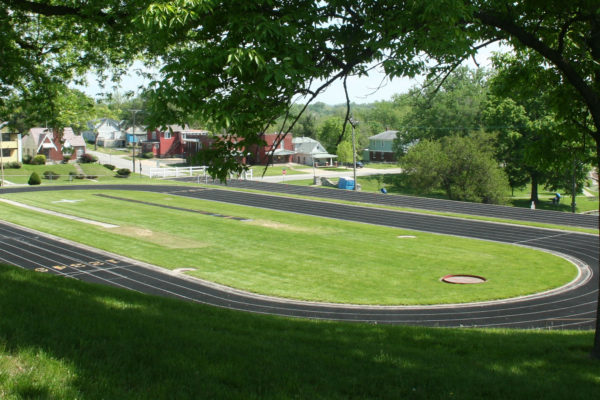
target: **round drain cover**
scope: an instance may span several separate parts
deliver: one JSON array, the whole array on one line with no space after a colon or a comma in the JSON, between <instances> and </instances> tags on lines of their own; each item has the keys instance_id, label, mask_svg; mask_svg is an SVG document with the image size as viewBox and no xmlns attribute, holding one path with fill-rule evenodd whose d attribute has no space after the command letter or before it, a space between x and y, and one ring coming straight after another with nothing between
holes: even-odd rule
<instances>
[{"instance_id":1,"label":"round drain cover","mask_svg":"<svg viewBox=\"0 0 600 400\"><path fill-rule=\"evenodd\" d=\"M486 278L474 275L458 274L445 275L441 280L444 282L455 284L473 284L482 283L486 282Z\"/></svg>"}]
</instances>

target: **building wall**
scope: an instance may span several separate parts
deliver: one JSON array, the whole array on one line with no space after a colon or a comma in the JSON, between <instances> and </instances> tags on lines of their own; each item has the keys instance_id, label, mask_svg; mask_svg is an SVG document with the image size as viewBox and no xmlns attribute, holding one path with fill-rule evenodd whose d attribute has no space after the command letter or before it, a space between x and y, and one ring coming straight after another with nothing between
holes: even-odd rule
<instances>
[{"instance_id":1,"label":"building wall","mask_svg":"<svg viewBox=\"0 0 600 400\"><path fill-rule=\"evenodd\" d=\"M16 162L21 162L21 135L17 133L2 133L2 147L0 150L2 153L2 159L3 163Z\"/></svg>"},{"instance_id":2,"label":"building wall","mask_svg":"<svg viewBox=\"0 0 600 400\"><path fill-rule=\"evenodd\" d=\"M396 160L396 155L394 152L390 152L374 151L371 150L369 160L372 161L390 162L394 162L398 160Z\"/></svg>"},{"instance_id":3,"label":"building wall","mask_svg":"<svg viewBox=\"0 0 600 400\"><path fill-rule=\"evenodd\" d=\"M394 152L393 145L393 140L386 140L370 139L369 142L369 149L373 151L384 152Z\"/></svg>"}]
</instances>

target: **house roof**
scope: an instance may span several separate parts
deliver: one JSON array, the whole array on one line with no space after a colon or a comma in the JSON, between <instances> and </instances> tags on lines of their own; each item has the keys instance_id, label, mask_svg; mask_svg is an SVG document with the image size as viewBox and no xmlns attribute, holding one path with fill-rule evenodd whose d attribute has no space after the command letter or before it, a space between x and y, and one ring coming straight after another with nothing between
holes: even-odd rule
<instances>
[{"instance_id":1,"label":"house roof","mask_svg":"<svg viewBox=\"0 0 600 400\"><path fill-rule=\"evenodd\" d=\"M299 138L293 138L292 142L294 146L294 150L298 153L307 154L318 154L327 153L327 150L317 141L311 138L305 137L301 137Z\"/></svg>"},{"instance_id":2,"label":"house roof","mask_svg":"<svg viewBox=\"0 0 600 400\"><path fill-rule=\"evenodd\" d=\"M33 127L35 128L30 128L29 133L30 137L33 139L36 149L37 153L42 148L53 148L58 151L58 150L53 141L53 136L51 130L47 128L39 127Z\"/></svg>"},{"instance_id":3,"label":"house roof","mask_svg":"<svg viewBox=\"0 0 600 400\"><path fill-rule=\"evenodd\" d=\"M277 156L293 155L297 153L296 152L291 150L283 149L279 148L273 151L272 150L272 155ZM269 153L271 153L270 151Z\"/></svg>"},{"instance_id":4,"label":"house roof","mask_svg":"<svg viewBox=\"0 0 600 400\"><path fill-rule=\"evenodd\" d=\"M63 131L63 139L65 142L65 146L68 147L67 143L74 147L85 147L85 142L82 136L80 135L75 135L74 131L70 127L66 127Z\"/></svg>"},{"instance_id":5,"label":"house roof","mask_svg":"<svg viewBox=\"0 0 600 400\"><path fill-rule=\"evenodd\" d=\"M374 140L392 140L396 139L398 131L394 130L387 130L376 135L369 137L369 140L373 139Z\"/></svg>"},{"instance_id":6,"label":"house roof","mask_svg":"<svg viewBox=\"0 0 600 400\"><path fill-rule=\"evenodd\" d=\"M97 118L99 119L92 120L87 122L87 125L90 130L97 129L101 127L103 125L109 125L113 127L117 130L120 130L122 122L123 121L120 122L110 118Z\"/></svg>"},{"instance_id":7,"label":"house roof","mask_svg":"<svg viewBox=\"0 0 600 400\"><path fill-rule=\"evenodd\" d=\"M146 127L140 125L136 125L135 128L135 135L147 135ZM131 126L124 131L128 134L133 134L134 132L134 131Z\"/></svg>"}]
</instances>

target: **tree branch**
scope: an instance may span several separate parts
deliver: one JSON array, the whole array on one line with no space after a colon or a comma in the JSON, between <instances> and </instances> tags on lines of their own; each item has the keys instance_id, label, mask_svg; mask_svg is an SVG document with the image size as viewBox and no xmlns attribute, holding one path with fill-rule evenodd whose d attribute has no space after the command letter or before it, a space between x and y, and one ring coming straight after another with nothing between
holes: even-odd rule
<instances>
[{"instance_id":1,"label":"tree branch","mask_svg":"<svg viewBox=\"0 0 600 400\"><path fill-rule=\"evenodd\" d=\"M568 60L564 59L561 53L550 47L533 34L527 31L524 27L517 25L513 19L509 19L500 14L485 10L480 10L473 15L486 25L498 28L509 36L514 38L527 47L537 52L554 65L577 91L582 97L589 109L596 127L600 132L600 97L586 81L585 77L581 76L575 68Z\"/></svg>"}]
</instances>

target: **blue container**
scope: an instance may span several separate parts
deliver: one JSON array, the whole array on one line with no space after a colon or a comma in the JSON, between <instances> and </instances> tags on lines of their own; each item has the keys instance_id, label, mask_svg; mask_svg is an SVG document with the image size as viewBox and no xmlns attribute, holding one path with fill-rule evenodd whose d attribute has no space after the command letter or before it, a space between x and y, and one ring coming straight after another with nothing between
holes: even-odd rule
<instances>
[{"instance_id":1,"label":"blue container","mask_svg":"<svg viewBox=\"0 0 600 400\"><path fill-rule=\"evenodd\" d=\"M339 189L354 190L355 184L353 179L345 178L340 178L338 183L338 187Z\"/></svg>"}]
</instances>

